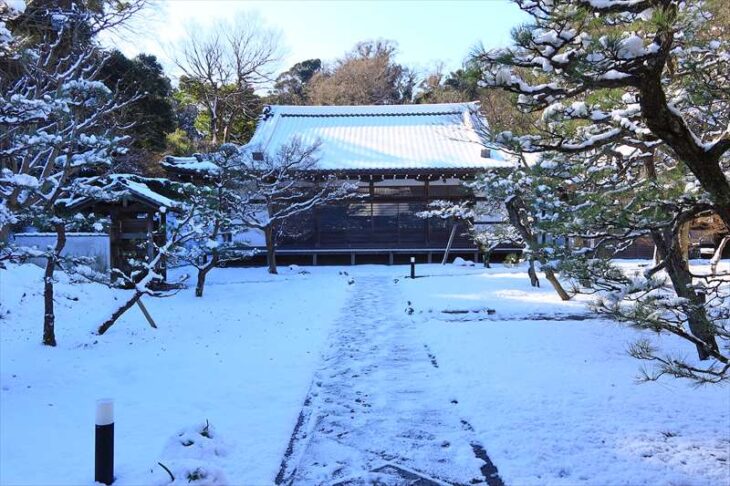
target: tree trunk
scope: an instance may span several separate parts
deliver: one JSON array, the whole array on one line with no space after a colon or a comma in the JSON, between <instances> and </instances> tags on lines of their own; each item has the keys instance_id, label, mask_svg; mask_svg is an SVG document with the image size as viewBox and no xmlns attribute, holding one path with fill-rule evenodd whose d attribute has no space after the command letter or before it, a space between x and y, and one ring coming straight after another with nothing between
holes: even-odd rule
<instances>
[{"instance_id":1,"label":"tree trunk","mask_svg":"<svg viewBox=\"0 0 730 486\"><path fill-rule=\"evenodd\" d=\"M227 143L229 130L229 123L227 123L224 125L223 132L223 137L221 143L223 144Z\"/></svg>"},{"instance_id":2,"label":"tree trunk","mask_svg":"<svg viewBox=\"0 0 730 486\"><path fill-rule=\"evenodd\" d=\"M698 293L693 286L693 282L688 263L683 257L679 235L674 235L670 229L663 232L656 231L652 232L652 236L665 263L666 272L669 276L677 296L686 299L690 303L686 312L688 325L692 335L704 342L705 346L697 345L699 360L707 360L710 356L708 349L717 351L719 349L716 341L713 326L705 312L705 294Z\"/></svg>"},{"instance_id":3,"label":"tree trunk","mask_svg":"<svg viewBox=\"0 0 730 486\"><path fill-rule=\"evenodd\" d=\"M195 297L201 297L203 296L205 281L208 273L217 265L219 257L217 253L213 251L210 262L204 266L198 269L197 281L195 291Z\"/></svg>"},{"instance_id":4,"label":"tree trunk","mask_svg":"<svg viewBox=\"0 0 730 486\"><path fill-rule=\"evenodd\" d=\"M675 111L671 109L662 86L663 69L657 69L642 77L638 87L640 92L639 103L648 128L671 148L694 175L702 187L710 196L716 207L715 211L728 228L730 226L730 182L723 172L720 162L723 153L714 151L707 151L701 144L697 142L689 127ZM662 35L672 35L666 32Z\"/></svg>"},{"instance_id":5,"label":"tree trunk","mask_svg":"<svg viewBox=\"0 0 730 486\"><path fill-rule=\"evenodd\" d=\"M543 271L547 279L551 284L560 297L562 301L567 301L571 299L571 296L566 292L557 278L552 268L548 267L543 267Z\"/></svg>"},{"instance_id":6,"label":"tree trunk","mask_svg":"<svg viewBox=\"0 0 730 486\"><path fill-rule=\"evenodd\" d=\"M135 291L134 295L126 302L113 313L112 316L99 327L98 332L99 335L103 335L116 321L140 299L143 293Z\"/></svg>"},{"instance_id":7,"label":"tree trunk","mask_svg":"<svg viewBox=\"0 0 730 486\"><path fill-rule=\"evenodd\" d=\"M43 345L56 346L55 329L54 292L54 287L53 278L56 264L65 245L66 241L65 225L60 223L55 225L57 237L55 248L47 259L44 276L44 314L43 337Z\"/></svg>"},{"instance_id":8,"label":"tree trunk","mask_svg":"<svg viewBox=\"0 0 730 486\"><path fill-rule=\"evenodd\" d=\"M730 240L730 235L723 238L710 261L710 265L711 275L717 275L717 267L722 257L723 252L725 247Z\"/></svg>"},{"instance_id":9,"label":"tree trunk","mask_svg":"<svg viewBox=\"0 0 730 486\"><path fill-rule=\"evenodd\" d=\"M5 243L9 240L10 232L10 225L5 224L7 225L0 226L0 243Z\"/></svg>"},{"instance_id":10,"label":"tree trunk","mask_svg":"<svg viewBox=\"0 0 730 486\"><path fill-rule=\"evenodd\" d=\"M265 229L265 235L267 252L267 256L268 272L271 274L278 274L277 270L275 250L274 233L274 229L270 226Z\"/></svg>"},{"instance_id":11,"label":"tree trunk","mask_svg":"<svg viewBox=\"0 0 730 486\"><path fill-rule=\"evenodd\" d=\"M689 261L689 257L690 237L689 238L690 223L688 222L681 225L679 232L678 238L678 242L682 257L685 261Z\"/></svg>"},{"instance_id":12,"label":"tree trunk","mask_svg":"<svg viewBox=\"0 0 730 486\"><path fill-rule=\"evenodd\" d=\"M522 238L526 246L533 251L538 248L537 239L529 227L527 221L522 216L526 211L523 200L518 196L514 196L506 202L506 207L510 223L515 227ZM562 300L566 301L571 299L570 295L566 292L550 267L546 266L546 261L543 256L537 259L543 265L542 269L547 279L551 284Z\"/></svg>"},{"instance_id":13,"label":"tree trunk","mask_svg":"<svg viewBox=\"0 0 730 486\"><path fill-rule=\"evenodd\" d=\"M218 127L218 118L217 101L210 105L209 109L210 113L209 127L210 133L210 142L214 147L217 143Z\"/></svg>"},{"instance_id":14,"label":"tree trunk","mask_svg":"<svg viewBox=\"0 0 730 486\"><path fill-rule=\"evenodd\" d=\"M195 291L195 297L202 297L204 289L205 281L207 272L206 268L198 268L197 281Z\"/></svg>"},{"instance_id":15,"label":"tree trunk","mask_svg":"<svg viewBox=\"0 0 730 486\"><path fill-rule=\"evenodd\" d=\"M540 287L540 283L535 269L535 260L531 255L529 259L528 275L530 279L531 285L534 287Z\"/></svg>"}]
</instances>

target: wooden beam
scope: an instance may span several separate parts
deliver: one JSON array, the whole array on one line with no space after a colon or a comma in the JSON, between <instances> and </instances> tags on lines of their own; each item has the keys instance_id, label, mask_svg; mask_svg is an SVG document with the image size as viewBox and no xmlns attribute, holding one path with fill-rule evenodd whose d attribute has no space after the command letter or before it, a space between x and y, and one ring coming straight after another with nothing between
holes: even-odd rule
<instances>
[{"instance_id":1,"label":"wooden beam","mask_svg":"<svg viewBox=\"0 0 730 486\"><path fill-rule=\"evenodd\" d=\"M452 228L448 242L442 261L442 265L445 265L447 262L449 253L455 236L458 225L458 223L454 222Z\"/></svg>"},{"instance_id":2,"label":"wooden beam","mask_svg":"<svg viewBox=\"0 0 730 486\"><path fill-rule=\"evenodd\" d=\"M136 302L139 307L147 320L151 327L157 329L157 326L154 321L152 317L142 302L140 297Z\"/></svg>"}]
</instances>

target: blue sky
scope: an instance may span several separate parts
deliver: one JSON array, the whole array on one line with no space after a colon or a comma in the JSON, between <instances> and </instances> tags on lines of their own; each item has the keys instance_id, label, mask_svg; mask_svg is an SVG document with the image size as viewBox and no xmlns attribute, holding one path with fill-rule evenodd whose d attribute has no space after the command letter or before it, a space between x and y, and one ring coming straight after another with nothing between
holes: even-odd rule
<instances>
[{"instance_id":1,"label":"blue sky","mask_svg":"<svg viewBox=\"0 0 730 486\"><path fill-rule=\"evenodd\" d=\"M167 0L159 1L135 23L136 32L107 42L121 48L128 56L143 52L156 54L170 71L174 70L169 61L171 53L184 34L185 26L193 22L209 25L240 13L256 13L267 26L277 29L281 32L285 54L281 62L282 71L300 60L317 57L329 62L340 56L360 40L383 38L397 41L399 45L398 60L425 73L441 61L448 71L459 67L470 49L480 42L489 47L496 47L508 43L510 29L527 19L515 5L505 0L464 1L460 0L424 1L347 1L341 0L319 1L296 1L280 0L258 1L221 1Z\"/></svg>"}]
</instances>

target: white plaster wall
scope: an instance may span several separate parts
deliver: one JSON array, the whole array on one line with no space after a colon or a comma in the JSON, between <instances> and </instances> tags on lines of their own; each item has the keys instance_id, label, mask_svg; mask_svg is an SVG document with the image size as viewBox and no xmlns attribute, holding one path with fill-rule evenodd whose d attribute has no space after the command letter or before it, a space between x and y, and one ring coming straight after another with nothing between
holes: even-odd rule
<instances>
[{"instance_id":1,"label":"white plaster wall","mask_svg":"<svg viewBox=\"0 0 730 486\"><path fill-rule=\"evenodd\" d=\"M109 235L104 233L67 233L67 240L61 255L64 256L84 256L94 258L95 263L91 266L96 270L104 272L110 270L110 242ZM56 233L18 233L13 236L13 244L17 246L22 246L35 248L44 252L49 246L54 247L56 243ZM45 260L37 258L30 261L39 265L45 265Z\"/></svg>"}]
</instances>

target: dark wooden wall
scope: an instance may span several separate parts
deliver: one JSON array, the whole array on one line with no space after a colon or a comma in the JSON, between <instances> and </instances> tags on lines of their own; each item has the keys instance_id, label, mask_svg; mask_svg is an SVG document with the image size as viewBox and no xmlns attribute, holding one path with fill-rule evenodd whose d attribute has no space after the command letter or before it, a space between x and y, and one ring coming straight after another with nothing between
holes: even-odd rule
<instances>
[{"instance_id":1,"label":"dark wooden wall","mask_svg":"<svg viewBox=\"0 0 730 486\"><path fill-rule=\"evenodd\" d=\"M423 219L416 215L420 212L427 210L430 201L439 200L459 201L473 198L463 185L435 185L422 181L417 185L398 185L373 182L361 185L358 198L346 200L320 207L293 222L289 222L280 239L279 247L283 249L312 248L322 249L335 248L342 249L346 248L361 249L375 248L390 249L415 248L444 248L449 238L452 222L438 218ZM463 234L466 228L461 224L453 247L476 248L469 237Z\"/></svg>"},{"instance_id":2,"label":"dark wooden wall","mask_svg":"<svg viewBox=\"0 0 730 486\"><path fill-rule=\"evenodd\" d=\"M95 208L100 212L109 214L111 218L110 236L111 252L111 266L127 274L136 268L129 260L143 261L153 256L154 251L151 245L150 236L154 241L156 245L161 246L166 243L166 234L163 230L165 223L165 213L160 214L160 218L155 218L156 209L136 202L131 202L124 205L114 205L103 208ZM165 275L166 271L164 261L157 269Z\"/></svg>"}]
</instances>

